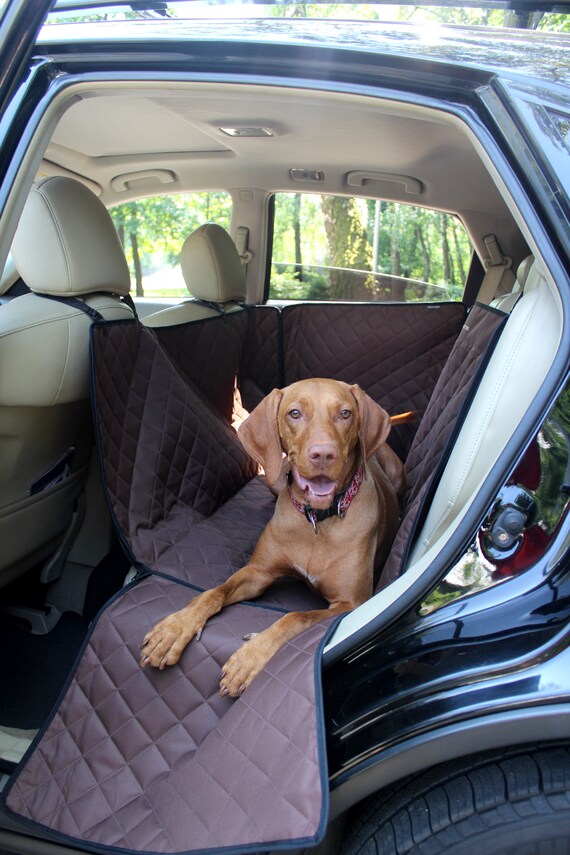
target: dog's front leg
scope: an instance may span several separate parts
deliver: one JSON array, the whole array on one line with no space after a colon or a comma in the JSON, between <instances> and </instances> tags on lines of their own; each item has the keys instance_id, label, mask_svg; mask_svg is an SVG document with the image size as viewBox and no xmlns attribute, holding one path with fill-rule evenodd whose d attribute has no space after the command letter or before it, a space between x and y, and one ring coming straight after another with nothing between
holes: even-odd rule
<instances>
[{"instance_id":1,"label":"dog's front leg","mask_svg":"<svg viewBox=\"0 0 570 855\"><path fill-rule=\"evenodd\" d=\"M331 604L329 608L305 612L292 612L282 617L266 630L252 635L227 661L222 669L219 695L224 696L239 697L256 676L260 673L272 657L285 642L310 626L331 617L350 611L356 604L344 601Z\"/></svg>"},{"instance_id":2,"label":"dog's front leg","mask_svg":"<svg viewBox=\"0 0 570 855\"><path fill-rule=\"evenodd\" d=\"M186 646L195 636L198 640L208 619L219 612L224 606L258 596L273 582L273 577L267 572L250 564L235 573L223 584L200 594L182 609L165 617L146 635L141 646L141 666L151 665L160 669L176 664Z\"/></svg>"},{"instance_id":3,"label":"dog's front leg","mask_svg":"<svg viewBox=\"0 0 570 855\"><path fill-rule=\"evenodd\" d=\"M162 669L177 662L188 643L195 637L199 639L205 624L209 618L221 610L224 604L223 592L219 588L215 588L200 594L186 606L182 609L169 615L156 624L153 628L145 637L141 646L141 666L150 665Z\"/></svg>"}]
</instances>

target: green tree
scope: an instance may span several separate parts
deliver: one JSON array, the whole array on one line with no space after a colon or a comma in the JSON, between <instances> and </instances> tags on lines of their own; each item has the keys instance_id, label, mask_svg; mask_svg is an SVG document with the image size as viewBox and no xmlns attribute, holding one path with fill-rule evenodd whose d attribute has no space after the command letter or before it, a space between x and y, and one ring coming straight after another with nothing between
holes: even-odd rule
<instances>
[{"instance_id":1,"label":"green tree","mask_svg":"<svg viewBox=\"0 0 570 855\"><path fill-rule=\"evenodd\" d=\"M372 254L372 246L366 228L366 220L363 215L363 209L355 198L324 196L321 203L329 249L329 256L331 268L330 277L330 291L331 299L370 299L374 288L374 281L372 275L363 276L359 271L371 270Z\"/></svg>"},{"instance_id":2,"label":"green tree","mask_svg":"<svg viewBox=\"0 0 570 855\"><path fill-rule=\"evenodd\" d=\"M222 192L203 193L150 197L122 204L111 209L110 213L121 240L135 283L136 296L143 296L144 272L151 270L158 259L173 266L177 263L183 243L188 235L204 222L213 221L229 230L231 211L231 196Z\"/></svg>"}]
</instances>

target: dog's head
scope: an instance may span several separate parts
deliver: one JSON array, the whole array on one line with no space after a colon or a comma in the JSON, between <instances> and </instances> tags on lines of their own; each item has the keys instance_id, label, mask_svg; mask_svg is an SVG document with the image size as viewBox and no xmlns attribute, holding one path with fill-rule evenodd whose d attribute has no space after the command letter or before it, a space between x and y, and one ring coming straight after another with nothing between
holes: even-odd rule
<instances>
[{"instance_id":1,"label":"dog's head","mask_svg":"<svg viewBox=\"0 0 570 855\"><path fill-rule=\"evenodd\" d=\"M297 382L283 389L275 389L256 407L240 427L238 432L245 449L264 468L269 485L282 489L285 472L290 469L293 479L293 487L303 501L316 509L329 507L335 495L347 485L360 462L369 459L385 441L391 428L389 414L357 386L330 379L312 379Z\"/></svg>"}]
</instances>

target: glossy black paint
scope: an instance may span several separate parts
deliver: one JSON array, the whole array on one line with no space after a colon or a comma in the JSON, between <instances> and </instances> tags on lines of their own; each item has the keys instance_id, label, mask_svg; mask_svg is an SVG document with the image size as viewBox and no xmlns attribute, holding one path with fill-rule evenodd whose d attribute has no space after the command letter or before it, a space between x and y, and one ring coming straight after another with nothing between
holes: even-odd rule
<instances>
[{"instance_id":1,"label":"glossy black paint","mask_svg":"<svg viewBox=\"0 0 570 855\"><path fill-rule=\"evenodd\" d=\"M300 52L305 55L305 62L297 68L298 74L308 78L311 74L310 48L320 64L327 64L327 50L335 61L328 63L331 77L336 78L350 58L356 70L359 58L362 67L395 65L412 71L423 64L423 75L438 77L447 64L453 71L453 77L458 83L480 71L482 77L499 74L516 79L524 77L553 84L569 85L570 71L566 58L566 41L555 34L541 34L510 30L454 27L450 29L437 26L426 31L425 26L325 19L276 18L239 20L215 20L214 13L211 19L196 21L139 21L134 25L116 23L76 27L47 27L43 33L39 50L52 51L51 45L57 45L58 50L80 59L81 55L127 52L148 57L178 53L179 57L197 57L217 42L220 48L218 56L233 64L241 56L247 56L253 65L259 56L267 60L266 71L277 69L284 53Z\"/></svg>"},{"instance_id":2,"label":"glossy black paint","mask_svg":"<svg viewBox=\"0 0 570 855\"><path fill-rule=\"evenodd\" d=\"M52 4L52 0L8 0L3 6L0 22L0 115L4 112L14 90L18 86L21 77L25 72L38 33Z\"/></svg>"},{"instance_id":3,"label":"glossy black paint","mask_svg":"<svg viewBox=\"0 0 570 855\"><path fill-rule=\"evenodd\" d=\"M362 656L333 665L325 675L327 720L331 780L373 755L421 733L485 713L560 700L570 700L570 676L565 662L563 671L554 667L557 678L545 688L543 674L551 671L559 652L565 649L570 636L566 628L570 615L570 568L558 582L548 580L513 600L485 610L484 594L479 595L481 611L462 617L455 614L448 619L441 612L436 620L414 621L410 614L402 627L375 639ZM549 662L548 668L536 667L542 661Z\"/></svg>"}]
</instances>

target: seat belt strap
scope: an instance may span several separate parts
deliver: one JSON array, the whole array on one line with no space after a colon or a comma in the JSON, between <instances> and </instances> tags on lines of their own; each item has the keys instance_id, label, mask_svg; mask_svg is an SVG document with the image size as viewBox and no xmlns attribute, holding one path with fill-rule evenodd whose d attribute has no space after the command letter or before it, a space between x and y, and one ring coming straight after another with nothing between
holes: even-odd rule
<instances>
[{"instance_id":1,"label":"seat belt strap","mask_svg":"<svg viewBox=\"0 0 570 855\"><path fill-rule=\"evenodd\" d=\"M88 315L92 320L97 322L106 320L98 311L81 300L73 297L56 296L56 295L36 293L36 296L62 303L68 305L81 311Z\"/></svg>"}]
</instances>

